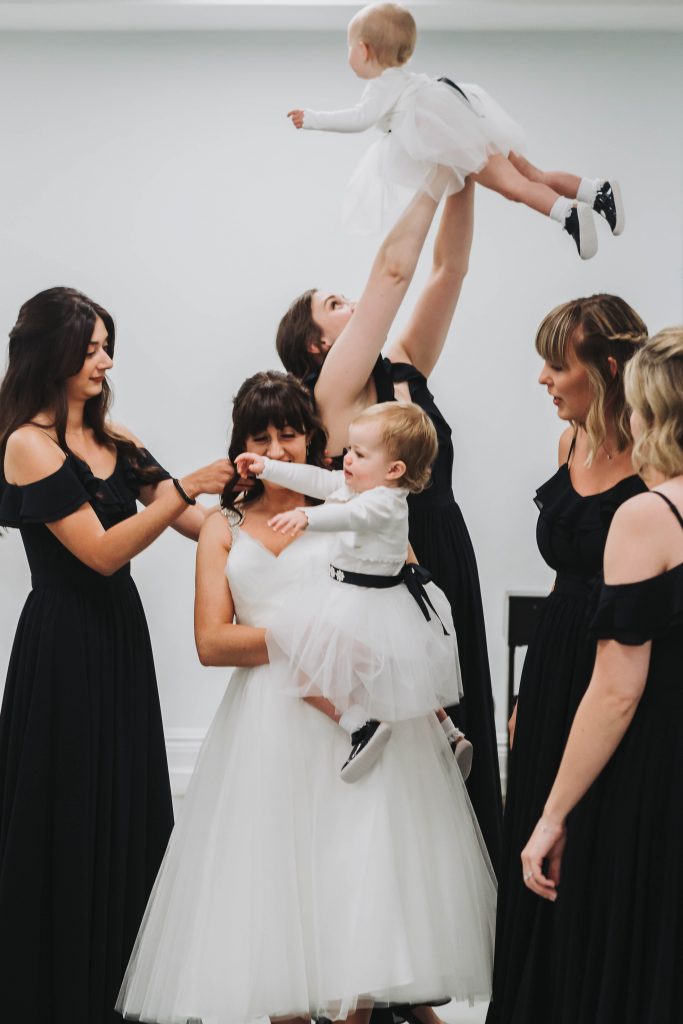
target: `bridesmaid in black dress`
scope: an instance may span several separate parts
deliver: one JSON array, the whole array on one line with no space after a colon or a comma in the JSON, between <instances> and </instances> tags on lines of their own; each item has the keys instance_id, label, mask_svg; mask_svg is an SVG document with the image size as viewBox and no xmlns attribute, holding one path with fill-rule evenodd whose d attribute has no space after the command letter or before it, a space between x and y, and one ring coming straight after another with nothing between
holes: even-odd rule
<instances>
[{"instance_id":1,"label":"bridesmaid in black dress","mask_svg":"<svg viewBox=\"0 0 683 1024\"><path fill-rule=\"evenodd\" d=\"M128 431L105 420L111 396L105 375L112 365L115 324L105 310L73 289L53 288L26 302L10 335L9 365L0 390L0 525L19 528L31 570L32 588L21 615L10 659L0 718L0 983L3 1020L42 1024L113 1024L116 994L172 827L172 808L161 717L150 642L142 606L130 573L130 560L171 525L195 539L206 512L201 506L187 507L199 493L220 493L230 473L226 459L188 475L177 485ZM151 506L136 516L136 498Z\"/></svg>"},{"instance_id":2,"label":"bridesmaid in black dress","mask_svg":"<svg viewBox=\"0 0 683 1024\"><path fill-rule=\"evenodd\" d=\"M430 416L437 430L439 450L431 488L410 499L410 540L417 557L450 599L458 639L464 699L450 714L474 745L474 761L467 785L494 868L498 863L502 809L493 702L478 571L471 541L452 489L453 449L450 430L426 384L445 343L467 268L472 235L473 187L447 198L435 243L433 270L405 328L391 345L386 359L379 354L413 273L436 204L424 194L410 206L381 248L362 296L357 304L336 293L311 290L298 297L282 319L277 336L278 353L287 370L308 381L329 433L329 450L336 456L346 443L348 423L362 409L374 403L396 399L416 402Z\"/></svg>"},{"instance_id":3,"label":"bridesmaid in black dress","mask_svg":"<svg viewBox=\"0 0 683 1024\"><path fill-rule=\"evenodd\" d=\"M675 1024L681 1020L680 974L683 961L683 817L680 810L683 781L683 481L683 327L663 331L646 344L626 370L626 395L633 410L634 462L655 491L632 498L617 511L611 526L605 552L605 580L591 628L598 641L598 653L590 684L574 720L558 775L518 868L532 891L556 903L557 959L553 999L547 1006L547 1020L557 1024Z\"/></svg>"},{"instance_id":4,"label":"bridesmaid in black dress","mask_svg":"<svg viewBox=\"0 0 683 1024\"><path fill-rule=\"evenodd\" d=\"M552 983L550 974L554 921L553 908L535 899L524 886L519 869L519 856L543 805L559 763L573 716L590 678L596 646L588 634L588 624L599 584L605 542L612 517L622 503L646 488L631 465L631 439L623 385L624 367L647 337L645 324L623 300L609 294L564 303L551 312L540 326L535 345L545 362L539 380L549 391L561 419L572 424L560 438L559 470L536 492L538 511L537 540L541 555L557 574L553 591L545 601L524 664L517 706L513 715L499 891L492 1002L486 1024L549 1024L548 1005Z\"/></svg>"}]
</instances>

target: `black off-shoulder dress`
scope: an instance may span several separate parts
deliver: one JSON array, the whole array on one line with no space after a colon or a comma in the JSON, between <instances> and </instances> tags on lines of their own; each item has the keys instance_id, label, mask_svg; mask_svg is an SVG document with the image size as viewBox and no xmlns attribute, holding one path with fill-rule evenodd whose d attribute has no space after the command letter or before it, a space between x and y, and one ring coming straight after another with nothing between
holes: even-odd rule
<instances>
[{"instance_id":1,"label":"black off-shoulder dress","mask_svg":"<svg viewBox=\"0 0 683 1024\"><path fill-rule=\"evenodd\" d=\"M626 585L604 585L591 629L597 639L613 639L624 645L640 645L652 640L650 663L645 689L633 719L613 757L568 820L568 835L557 902L556 976L552 1009L547 1019L556 1024L679 1024L682 1018L681 985L683 957L683 563L658 576ZM667 501L683 529L681 513L660 492L652 492Z\"/></svg>"},{"instance_id":2,"label":"black off-shoulder dress","mask_svg":"<svg viewBox=\"0 0 683 1024\"><path fill-rule=\"evenodd\" d=\"M11 655L0 717L0 1015L3 1020L39 1024L113 1024L116 995L173 823L166 754L152 652L144 613L128 564L110 577L100 576L73 556L46 527L89 502L106 529L135 514L140 480L121 455L109 479L96 479L84 462L69 454L57 472L26 487L0 482L0 525L20 528L33 583L20 618ZM156 480L169 477L146 452L143 464L157 467Z\"/></svg>"},{"instance_id":3,"label":"black off-shoulder dress","mask_svg":"<svg viewBox=\"0 0 683 1024\"><path fill-rule=\"evenodd\" d=\"M510 757L503 831L503 849L499 885L492 1002L487 1015L487 1024L557 1024L548 1011L553 987L551 972L555 905L536 896L523 885L520 856L539 818L557 772L573 717L590 679L597 645L588 628L599 590L605 544L612 517L621 503L646 489L639 476L629 476L604 492L584 497L573 488L568 463L560 467L553 477L538 489L535 500L540 512L537 525L537 542L542 557L557 573L555 588L543 604L534 636L527 650L520 686L514 742Z\"/></svg>"}]
</instances>

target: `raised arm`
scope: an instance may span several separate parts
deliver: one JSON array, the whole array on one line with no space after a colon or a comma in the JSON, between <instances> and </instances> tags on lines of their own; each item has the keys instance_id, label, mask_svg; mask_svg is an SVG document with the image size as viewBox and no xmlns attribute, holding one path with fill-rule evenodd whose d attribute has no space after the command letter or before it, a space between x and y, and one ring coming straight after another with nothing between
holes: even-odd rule
<instances>
[{"instance_id":1,"label":"raised arm","mask_svg":"<svg viewBox=\"0 0 683 1024\"><path fill-rule=\"evenodd\" d=\"M340 487L344 481L344 474L340 472L334 472L310 465L297 463L286 463L271 459L263 457L264 468L259 477L283 487L296 491L311 497L323 499L327 497Z\"/></svg>"},{"instance_id":2,"label":"raised arm","mask_svg":"<svg viewBox=\"0 0 683 1024\"><path fill-rule=\"evenodd\" d=\"M348 424L355 414L366 406L373 368L385 342L387 335L411 281L437 206L435 200L425 192L420 192L413 199L402 216L382 244L373 264L368 280L354 313L326 356L315 389L315 399L329 435L329 450L333 453L339 452L346 442Z\"/></svg>"},{"instance_id":3,"label":"raised arm","mask_svg":"<svg viewBox=\"0 0 683 1024\"><path fill-rule=\"evenodd\" d=\"M202 529L197 550L196 568L194 621L196 646L201 664L209 666L252 666L265 664L269 661L265 640L265 629L234 623L234 604L225 573L225 568L231 545L231 533L225 518L217 511L208 518Z\"/></svg>"},{"instance_id":4,"label":"raised arm","mask_svg":"<svg viewBox=\"0 0 683 1024\"><path fill-rule=\"evenodd\" d=\"M426 284L419 296L406 326L389 349L388 356L392 362L412 363L426 378L430 375L443 349L457 304L468 266L473 233L474 213L474 183L467 181L463 190L448 197L445 203L434 246L432 268Z\"/></svg>"}]
</instances>

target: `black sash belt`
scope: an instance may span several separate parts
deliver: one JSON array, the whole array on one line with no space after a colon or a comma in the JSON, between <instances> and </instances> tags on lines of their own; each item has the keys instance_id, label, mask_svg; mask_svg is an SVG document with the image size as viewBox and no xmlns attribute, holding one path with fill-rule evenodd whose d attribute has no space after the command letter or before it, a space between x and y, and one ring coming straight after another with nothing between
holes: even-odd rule
<instances>
[{"instance_id":1,"label":"black sash belt","mask_svg":"<svg viewBox=\"0 0 683 1024\"><path fill-rule=\"evenodd\" d=\"M428 610L430 608L442 626L444 636L449 636L448 632L433 606L425 589L425 584L431 581L432 577L427 569L415 563L406 563L398 574L393 576L385 576L353 572L341 569L330 564L330 577L338 582L384 590L404 583L426 620L430 621L431 617Z\"/></svg>"}]
</instances>

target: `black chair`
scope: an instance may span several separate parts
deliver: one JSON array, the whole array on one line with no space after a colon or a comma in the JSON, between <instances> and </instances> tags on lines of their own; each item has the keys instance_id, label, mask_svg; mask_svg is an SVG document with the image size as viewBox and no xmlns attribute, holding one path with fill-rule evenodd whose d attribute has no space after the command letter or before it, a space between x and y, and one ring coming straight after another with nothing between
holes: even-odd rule
<instances>
[{"instance_id":1,"label":"black chair","mask_svg":"<svg viewBox=\"0 0 683 1024\"><path fill-rule=\"evenodd\" d=\"M533 634L540 609L547 595L518 592L506 592L508 660L508 696L507 719L509 720L513 710L515 699L514 679L515 675L515 657L516 647L527 647Z\"/></svg>"}]
</instances>

